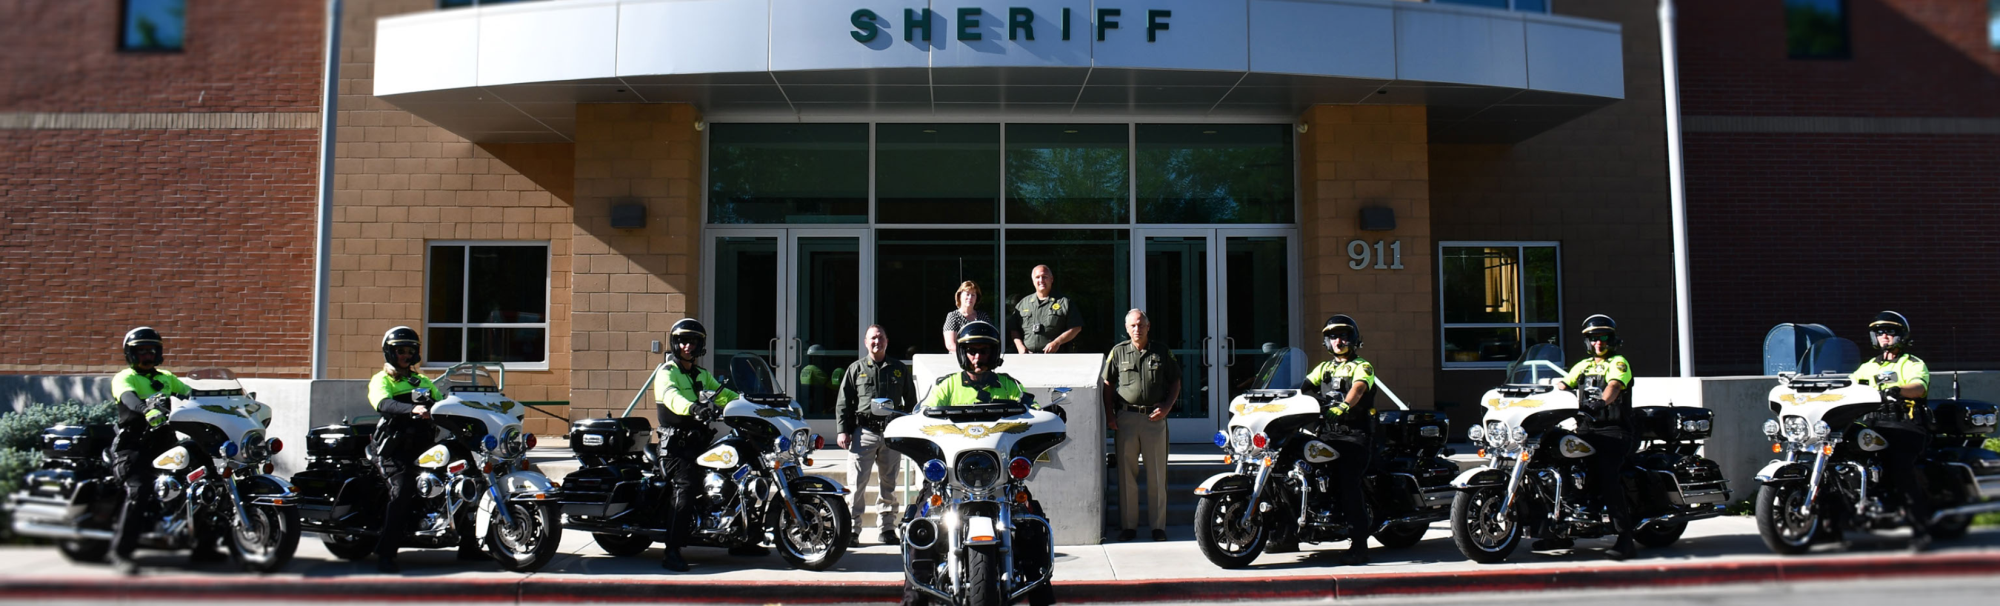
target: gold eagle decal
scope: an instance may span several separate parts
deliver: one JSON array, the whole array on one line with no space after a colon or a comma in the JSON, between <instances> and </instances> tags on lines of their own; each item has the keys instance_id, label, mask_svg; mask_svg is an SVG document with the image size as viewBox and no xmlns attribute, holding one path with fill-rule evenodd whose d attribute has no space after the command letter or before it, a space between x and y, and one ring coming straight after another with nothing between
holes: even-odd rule
<instances>
[{"instance_id":1,"label":"gold eagle decal","mask_svg":"<svg viewBox=\"0 0 2000 606\"><path fill-rule=\"evenodd\" d=\"M1845 396L1835 393L1825 393L1814 396L1809 396L1806 394L1792 394L1784 395L1779 397L1780 402L1789 405L1802 405L1815 402L1836 402L1845 399Z\"/></svg>"},{"instance_id":2,"label":"gold eagle decal","mask_svg":"<svg viewBox=\"0 0 2000 606\"><path fill-rule=\"evenodd\" d=\"M1003 422L991 424L967 424L962 426L943 424L924 427L922 431L928 435L936 436L947 435L957 435L974 439L980 439L995 433L1021 433L1027 431L1030 427L1029 423L1017 422Z\"/></svg>"},{"instance_id":3,"label":"gold eagle decal","mask_svg":"<svg viewBox=\"0 0 2000 606\"><path fill-rule=\"evenodd\" d=\"M1502 398L1497 398L1486 401L1486 407L1496 410L1508 408L1534 408L1542 406L1545 402L1539 399L1523 399L1510 402Z\"/></svg>"},{"instance_id":4,"label":"gold eagle decal","mask_svg":"<svg viewBox=\"0 0 2000 606\"><path fill-rule=\"evenodd\" d=\"M1277 412L1285 410L1287 405L1273 402L1254 406L1245 406L1242 402L1232 406L1232 413L1238 415Z\"/></svg>"}]
</instances>

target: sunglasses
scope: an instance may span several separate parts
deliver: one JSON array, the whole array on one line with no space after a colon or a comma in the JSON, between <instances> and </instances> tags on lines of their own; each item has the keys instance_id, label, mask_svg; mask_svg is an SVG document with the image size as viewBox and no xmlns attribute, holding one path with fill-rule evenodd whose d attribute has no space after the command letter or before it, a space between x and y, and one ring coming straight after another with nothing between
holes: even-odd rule
<instances>
[{"instance_id":1,"label":"sunglasses","mask_svg":"<svg viewBox=\"0 0 2000 606\"><path fill-rule=\"evenodd\" d=\"M1591 335L1586 337L1586 342L1608 342L1614 338L1609 335Z\"/></svg>"}]
</instances>

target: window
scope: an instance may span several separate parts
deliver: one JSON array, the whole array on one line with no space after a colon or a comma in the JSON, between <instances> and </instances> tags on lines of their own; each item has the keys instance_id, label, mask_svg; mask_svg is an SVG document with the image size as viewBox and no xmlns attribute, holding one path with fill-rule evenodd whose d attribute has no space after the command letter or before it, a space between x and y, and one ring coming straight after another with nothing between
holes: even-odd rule
<instances>
[{"instance_id":1,"label":"window","mask_svg":"<svg viewBox=\"0 0 2000 606\"><path fill-rule=\"evenodd\" d=\"M1127 124L1009 124L1006 128L1006 222L1013 224L1129 224L1130 131Z\"/></svg>"},{"instance_id":2,"label":"window","mask_svg":"<svg viewBox=\"0 0 2000 606\"><path fill-rule=\"evenodd\" d=\"M1140 124L1136 130L1138 221L1142 223L1186 224L1221 223L1293 223L1294 214L1294 173L1292 127L1283 124L1235 125L1170 125Z\"/></svg>"},{"instance_id":3,"label":"window","mask_svg":"<svg viewBox=\"0 0 2000 606\"><path fill-rule=\"evenodd\" d=\"M963 281L976 281L982 295L976 309L999 321L1005 319L998 314L1008 306L999 281L999 229L883 229L876 231L876 323L881 324L891 338L891 357L906 360L919 353L945 353L942 331L946 314L954 308L952 297Z\"/></svg>"},{"instance_id":4,"label":"window","mask_svg":"<svg viewBox=\"0 0 2000 606\"><path fill-rule=\"evenodd\" d=\"M999 222L1001 146L999 124L880 124L876 126L876 221L881 223L990 224Z\"/></svg>"},{"instance_id":5,"label":"window","mask_svg":"<svg viewBox=\"0 0 2000 606\"><path fill-rule=\"evenodd\" d=\"M1559 253L1555 242L1516 243L1444 242L1439 245L1442 358L1444 368L1499 368L1518 358L1528 343L1560 343L1560 298Z\"/></svg>"},{"instance_id":6,"label":"window","mask_svg":"<svg viewBox=\"0 0 2000 606\"><path fill-rule=\"evenodd\" d=\"M547 242L435 242L430 245L426 296L425 365L442 366L468 361L506 363L509 369L547 370L548 339L549 246Z\"/></svg>"},{"instance_id":7,"label":"window","mask_svg":"<svg viewBox=\"0 0 2000 606\"><path fill-rule=\"evenodd\" d=\"M1544 13L1548 12L1548 0L1429 0L1436 3L1466 5L1518 11Z\"/></svg>"},{"instance_id":8,"label":"window","mask_svg":"<svg viewBox=\"0 0 2000 606\"><path fill-rule=\"evenodd\" d=\"M1988 28L1989 44L1990 48L1996 51L2000 51L2000 0L1989 0L1989 17Z\"/></svg>"},{"instance_id":9,"label":"window","mask_svg":"<svg viewBox=\"0 0 2000 606\"><path fill-rule=\"evenodd\" d=\"M184 49L185 0L124 0L120 49L128 51L178 51Z\"/></svg>"},{"instance_id":10,"label":"window","mask_svg":"<svg viewBox=\"0 0 2000 606\"><path fill-rule=\"evenodd\" d=\"M865 223L868 219L869 173L869 133L867 124L716 124L711 126L709 169L709 222L719 224L765 223Z\"/></svg>"},{"instance_id":11,"label":"window","mask_svg":"<svg viewBox=\"0 0 2000 606\"><path fill-rule=\"evenodd\" d=\"M1787 53L1791 59L1843 59L1849 57L1849 35L1844 0L1784 0Z\"/></svg>"}]
</instances>

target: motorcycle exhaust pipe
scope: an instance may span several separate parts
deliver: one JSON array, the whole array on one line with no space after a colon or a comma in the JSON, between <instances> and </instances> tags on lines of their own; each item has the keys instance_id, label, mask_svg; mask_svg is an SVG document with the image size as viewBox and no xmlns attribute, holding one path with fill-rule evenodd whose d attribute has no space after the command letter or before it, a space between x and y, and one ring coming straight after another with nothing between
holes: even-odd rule
<instances>
[{"instance_id":1,"label":"motorcycle exhaust pipe","mask_svg":"<svg viewBox=\"0 0 2000 606\"><path fill-rule=\"evenodd\" d=\"M1937 511L1932 514L1930 523L1934 524L1946 517L1963 515L1967 516L2000 511L2000 501L1990 501L1982 503L1961 506Z\"/></svg>"},{"instance_id":2,"label":"motorcycle exhaust pipe","mask_svg":"<svg viewBox=\"0 0 2000 606\"><path fill-rule=\"evenodd\" d=\"M909 523L905 532L905 540L914 551L925 551L931 549L935 544L938 537L938 530L936 524L925 518L917 518Z\"/></svg>"},{"instance_id":3,"label":"motorcycle exhaust pipe","mask_svg":"<svg viewBox=\"0 0 2000 606\"><path fill-rule=\"evenodd\" d=\"M115 540L115 534L108 530L86 529L42 523L17 519L13 525L13 532L18 535L50 539L71 540L93 540L110 541Z\"/></svg>"}]
</instances>

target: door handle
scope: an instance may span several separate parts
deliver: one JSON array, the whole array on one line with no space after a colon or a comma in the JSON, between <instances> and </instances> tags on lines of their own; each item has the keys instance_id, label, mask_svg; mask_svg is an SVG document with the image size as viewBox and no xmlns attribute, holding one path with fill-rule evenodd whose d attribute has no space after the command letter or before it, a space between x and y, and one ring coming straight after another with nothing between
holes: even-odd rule
<instances>
[{"instance_id":1,"label":"door handle","mask_svg":"<svg viewBox=\"0 0 2000 606\"><path fill-rule=\"evenodd\" d=\"M774 337L769 340L769 355L772 360L775 361L779 354L779 344L780 338Z\"/></svg>"},{"instance_id":2,"label":"door handle","mask_svg":"<svg viewBox=\"0 0 2000 606\"><path fill-rule=\"evenodd\" d=\"M792 344L791 352L794 363L791 368L797 369L805 366L804 355L802 346L802 340L797 337L791 338Z\"/></svg>"},{"instance_id":3,"label":"door handle","mask_svg":"<svg viewBox=\"0 0 2000 606\"><path fill-rule=\"evenodd\" d=\"M1233 340L1233 337L1224 337L1223 341L1226 352L1225 355L1225 367L1232 367L1236 359L1236 353Z\"/></svg>"},{"instance_id":4,"label":"door handle","mask_svg":"<svg viewBox=\"0 0 2000 606\"><path fill-rule=\"evenodd\" d=\"M1200 353L1201 353L1201 363L1204 368L1208 368L1212 366L1211 359L1211 351L1210 346L1213 340L1213 337L1203 337Z\"/></svg>"}]
</instances>

